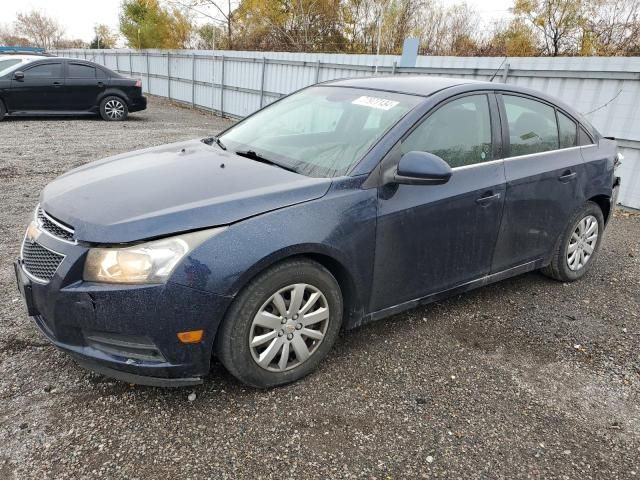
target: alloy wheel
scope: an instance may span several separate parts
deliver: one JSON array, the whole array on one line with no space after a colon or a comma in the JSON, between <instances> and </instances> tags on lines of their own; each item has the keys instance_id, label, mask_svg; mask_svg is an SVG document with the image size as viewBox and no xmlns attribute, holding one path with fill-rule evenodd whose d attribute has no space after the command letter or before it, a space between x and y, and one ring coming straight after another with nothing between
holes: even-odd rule
<instances>
[{"instance_id":1,"label":"alloy wheel","mask_svg":"<svg viewBox=\"0 0 640 480\"><path fill-rule=\"evenodd\" d=\"M569 269L573 271L577 271L583 268L587 263L593 254L597 244L599 231L597 219L592 215L588 215L578 222L574 231L572 234L567 247L566 258Z\"/></svg>"},{"instance_id":2,"label":"alloy wheel","mask_svg":"<svg viewBox=\"0 0 640 480\"><path fill-rule=\"evenodd\" d=\"M124 116L125 108L123 103L115 99L110 99L105 105L105 113L109 118L114 120L122 118Z\"/></svg>"},{"instance_id":3,"label":"alloy wheel","mask_svg":"<svg viewBox=\"0 0 640 480\"><path fill-rule=\"evenodd\" d=\"M262 306L254 318L250 329L249 342L251 353L254 360L260 367L273 372L281 372L295 368L306 361L315 353L325 337L330 319L330 310L324 294L316 287L301 282L282 288L272 295Z\"/></svg>"}]
</instances>

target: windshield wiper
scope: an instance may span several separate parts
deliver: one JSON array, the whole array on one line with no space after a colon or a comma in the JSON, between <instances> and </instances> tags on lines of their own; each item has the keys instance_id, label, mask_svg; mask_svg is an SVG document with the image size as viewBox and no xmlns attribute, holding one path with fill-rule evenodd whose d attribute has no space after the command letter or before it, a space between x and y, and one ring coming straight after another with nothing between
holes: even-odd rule
<instances>
[{"instance_id":1,"label":"windshield wiper","mask_svg":"<svg viewBox=\"0 0 640 480\"><path fill-rule=\"evenodd\" d=\"M217 136L214 136L203 139L202 142L208 145L213 145L211 144L215 143L223 150L227 150L227 148L221 140Z\"/></svg>"},{"instance_id":2,"label":"windshield wiper","mask_svg":"<svg viewBox=\"0 0 640 480\"><path fill-rule=\"evenodd\" d=\"M267 158L263 156L252 150L248 150L244 151L236 151L235 153L240 156L254 160L263 163L281 168L291 172L298 173L294 168L283 165Z\"/></svg>"}]
</instances>

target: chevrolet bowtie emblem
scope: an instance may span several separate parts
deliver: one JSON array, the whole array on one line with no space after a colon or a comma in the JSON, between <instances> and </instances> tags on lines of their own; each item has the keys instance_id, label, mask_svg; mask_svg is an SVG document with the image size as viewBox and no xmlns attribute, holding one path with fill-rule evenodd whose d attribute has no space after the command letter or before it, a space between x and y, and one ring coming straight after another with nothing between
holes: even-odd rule
<instances>
[{"instance_id":1,"label":"chevrolet bowtie emblem","mask_svg":"<svg viewBox=\"0 0 640 480\"><path fill-rule=\"evenodd\" d=\"M41 230L40 230L35 222L31 222L28 228L27 229L26 236L26 240L30 242L31 243L35 243L41 234Z\"/></svg>"}]
</instances>

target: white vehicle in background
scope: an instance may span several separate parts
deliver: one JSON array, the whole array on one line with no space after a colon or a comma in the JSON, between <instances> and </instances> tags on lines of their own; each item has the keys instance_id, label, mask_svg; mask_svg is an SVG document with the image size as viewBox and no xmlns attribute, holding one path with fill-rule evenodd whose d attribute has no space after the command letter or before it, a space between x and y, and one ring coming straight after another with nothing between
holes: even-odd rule
<instances>
[{"instance_id":1,"label":"white vehicle in background","mask_svg":"<svg viewBox=\"0 0 640 480\"><path fill-rule=\"evenodd\" d=\"M24 54L0 54L0 77L6 73L10 70L28 63L38 60L46 58L46 57L42 55Z\"/></svg>"}]
</instances>

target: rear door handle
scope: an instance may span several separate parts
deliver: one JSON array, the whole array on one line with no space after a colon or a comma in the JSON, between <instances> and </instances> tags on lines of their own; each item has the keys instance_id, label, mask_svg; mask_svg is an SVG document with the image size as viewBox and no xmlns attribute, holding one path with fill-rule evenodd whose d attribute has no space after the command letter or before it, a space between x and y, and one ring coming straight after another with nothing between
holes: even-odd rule
<instances>
[{"instance_id":1,"label":"rear door handle","mask_svg":"<svg viewBox=\"0 0 640 480\"><path fill-rule=\"evenodd\" d=\"M577 175L577 173L576 172L566 171L558 178L561 182L566 182L571 180L574 179Z\"/></svg>"},{"instance_id":2,"label":"rear door handle","mask_svg":"<svg viewBox=\"0 0 640 480\"><path fill-rule=\"evenodd\" d=\"M500 193L491 194L493 193L491 191L483 196L477 199L476 198L476 203L483 206L488 204L499 199L500 197Z\"/></svg>"},{"instance_id":3,"label":"rear door handle","mask_svg":"<svg viewBox=\"0 0 640 480\"><path fill-rule=\"evenodd\" d=\"M61 86L61 82L54 81L53 84L55 86Z\"/></svg>"},{"instance_id":4,"label":"rear door handle","mask_svg":"<svg viewBox=\"0 0 640 480\"><path fill-rule=\"evenodd\" d=\"M103 87L104 85L104 83L103 82L99 82L97 83L98 87Z\"/></svg>"}]
</instances>

